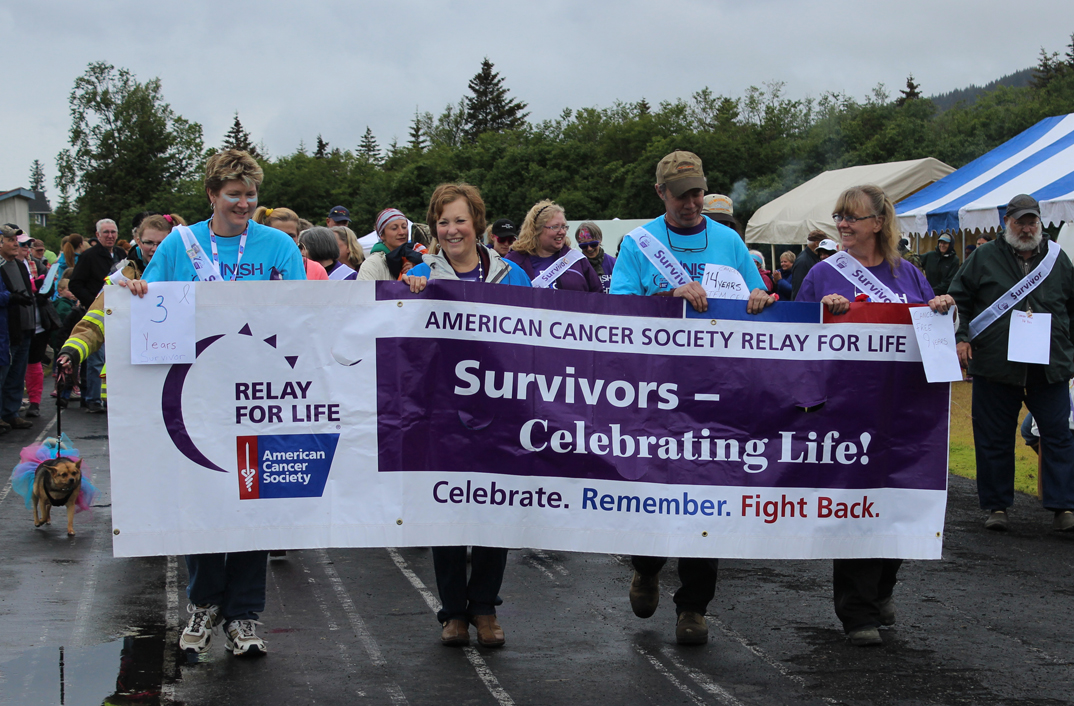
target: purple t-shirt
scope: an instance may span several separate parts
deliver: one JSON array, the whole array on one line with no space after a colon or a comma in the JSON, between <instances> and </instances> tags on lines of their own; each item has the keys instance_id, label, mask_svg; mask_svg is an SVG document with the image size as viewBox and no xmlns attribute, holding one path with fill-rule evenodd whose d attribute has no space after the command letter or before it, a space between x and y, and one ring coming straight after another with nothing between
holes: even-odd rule
<instances>
[{"instance_id":1,"label":"purple t-shirt","mask_svg":"<svg viewBox=\"0 0 1074 706\"><path fill-rule=\"evenodd\" d=\"M876 266L866 268L870 273L897 295L904 303L926 303L934 297L934 292L921 271L901 258L896 267L897 277L893 275L890 265L886 261ZM825 260L812 267L803 282L795 301L818 302L825 296L831 294L840 294L852 302L862 292L857 288Z\"/></svg>"},{"instance_id":2,"label":"purple t-shirt","mask_svg":"<svg viewBox=\"0 0 1074 706\"><path fill-rule=\"evenodd\" d=\"M468 281L481 281L482 273L482 268L480 264L476 267L468 272L455 272L459 280Z\"/></svg>"}]
</instances>

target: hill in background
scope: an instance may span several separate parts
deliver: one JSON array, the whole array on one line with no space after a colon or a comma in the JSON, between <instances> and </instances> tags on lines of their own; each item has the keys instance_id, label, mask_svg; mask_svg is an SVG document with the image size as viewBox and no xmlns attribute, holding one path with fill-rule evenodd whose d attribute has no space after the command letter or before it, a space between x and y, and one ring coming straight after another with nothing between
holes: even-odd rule
<instances>
[{"instance_id":1,"label":"hill in background","mask_svg":"<svg viewBox=\"0 0 1074 706\"><path fill-rule=\"evenodd\" d=\"M974 85L929 97L939 111L945 111L955 106L961 101L967 108L971 105L983 94L1002 86L1017 88L1028 86L1032 78L1034 69L1027 68L1002 77L991 82L982 87Z\"/></svg>"}]
</instances>

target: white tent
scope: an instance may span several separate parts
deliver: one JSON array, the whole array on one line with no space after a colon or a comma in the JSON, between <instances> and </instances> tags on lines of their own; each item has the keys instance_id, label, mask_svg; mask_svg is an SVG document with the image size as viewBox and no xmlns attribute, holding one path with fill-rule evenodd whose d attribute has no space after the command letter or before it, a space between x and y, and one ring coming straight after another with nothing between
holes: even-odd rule
<instances>
[{"instance_id":1,"label":"white tent","mask_svg":"<svg viewBox=\"0 0 1074 706\"><path fill-rule=\"evenodd\" d=\"M1001 227L1004 209L1011 198L1022 193L1034 196L1040 204L1042 221L1050 225L1074 220L1074 114L1047 118L929 187L897 204L900 226L904 233L926 234L931 232L989 230Z\"/></svg>"},{"instance_id":2,"label":"white tent","mask_svg":"<svg viewBox=\"0 0 1074 706\"><path fill-rule=\"evenodd\" d=\"M953 172L953 167L933 158L859 166L825 172L763 206L755 212L746 227L746 242L770 244L805 244L808 233L819 228L837 240L837 231L831 217L834 205L839 195L849 187L868 184L879 186L893 201L901 200Z\"/></svg>"}]
</instances>

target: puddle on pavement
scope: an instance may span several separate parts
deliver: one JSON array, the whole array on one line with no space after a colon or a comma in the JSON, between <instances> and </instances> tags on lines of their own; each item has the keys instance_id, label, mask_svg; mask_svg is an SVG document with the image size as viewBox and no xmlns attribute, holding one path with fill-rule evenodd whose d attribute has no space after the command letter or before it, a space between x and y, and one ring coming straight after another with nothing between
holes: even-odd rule
<instances>
[{"instance_id":1,"label":"puddle on pavement","mask_svg":"<svg viewBox=\"0 0 1074 706\"><path fill-rule=\"evenodd\" d=\"M91 706L130 704L153 706L160 704L164 649L162 632L141 632L104 644L78 648L51 646L32 649L12 660L0 663L0 703L24 706Z\"/></svg>"}]
</instances>

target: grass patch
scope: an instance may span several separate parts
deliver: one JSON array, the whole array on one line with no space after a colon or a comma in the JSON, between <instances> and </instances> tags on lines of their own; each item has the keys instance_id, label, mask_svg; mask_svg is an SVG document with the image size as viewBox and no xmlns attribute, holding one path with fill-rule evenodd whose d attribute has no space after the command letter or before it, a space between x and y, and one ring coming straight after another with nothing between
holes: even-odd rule
<instances>
[{"instance_id":1,"label":"grass patch","mask_svg":"<svg viewBox=\"0 0 1074 706\"><path fill-rule=\"evenodd\" d=\"M952 383L950 422L949 466L951 473L971 479L976 479L975 455L971 415L972 383L968 382ZM1015 462L1015 490L1036 497L1037 489L1038 462L1036 453L1024 444L1018 429L1014 429L1016 455ZM1019 425L1027 413L1024 404L1019 417Z\"/></svg>"}]
</instances>

